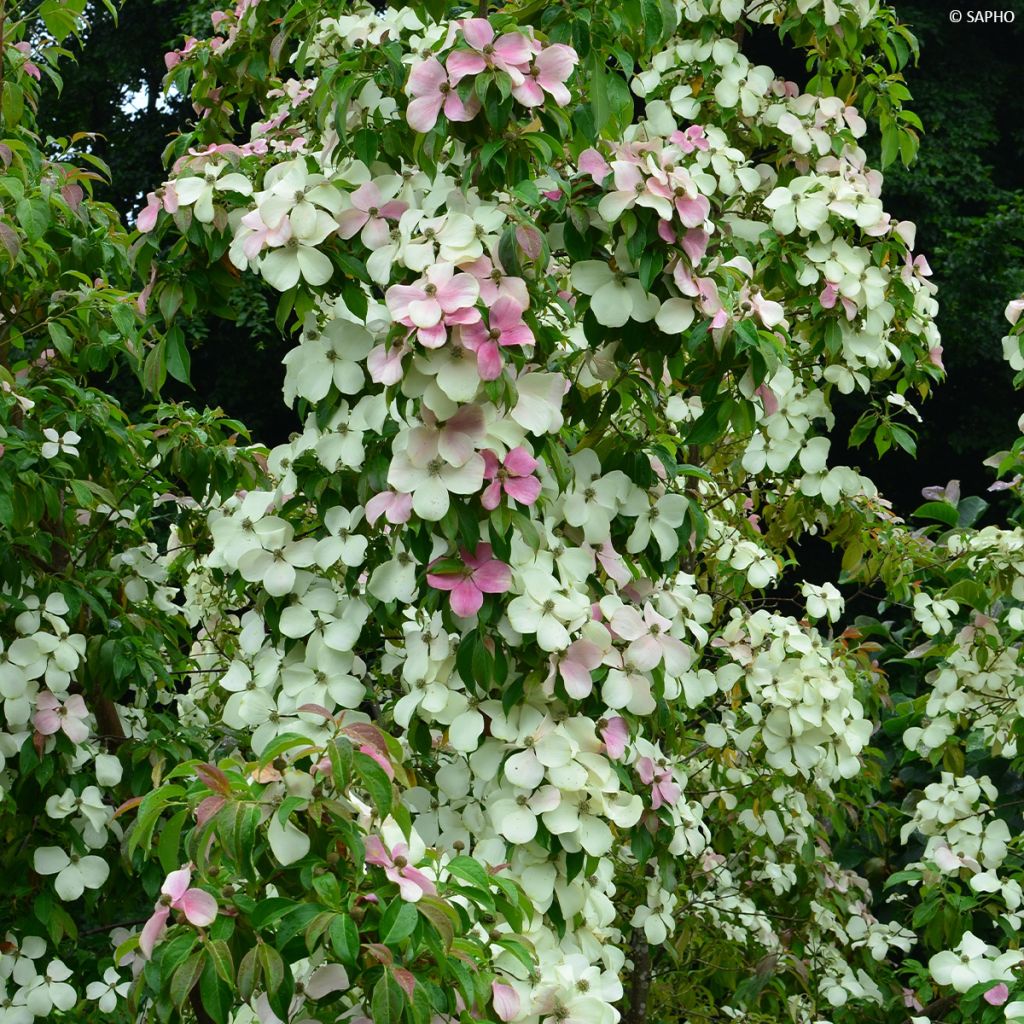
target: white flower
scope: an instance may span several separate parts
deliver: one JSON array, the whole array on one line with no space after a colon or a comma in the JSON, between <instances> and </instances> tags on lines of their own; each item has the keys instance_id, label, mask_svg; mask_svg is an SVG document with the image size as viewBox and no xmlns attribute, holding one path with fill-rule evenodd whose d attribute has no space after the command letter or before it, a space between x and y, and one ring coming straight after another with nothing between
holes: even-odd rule
<instances>
[{"instance_id":1,"label":"white flower","mask_svg":"<svg viewBox=\"0 0 1024 1024\"><path fill-rule=\"evenodd\" d=\"M959 611L959 604L953 599L934 599L928 594L920 592L915 594L913 612L914 617L920 624L923 632L929 636L934 636L940 633L949 633L952 629L951 617Z\"/></svg>"},{"instance_id":2,"label":"white flower","mask_svg":"<svg viewBox=\"0 0 1024 1024\"><path fill-rule=\"evenodd\" d=\"M373 344L372 336L361 326L345 319L331 319L321 330L314 322L303 333L300 345L288 352L282 361L286 368L284 397L287 404L292 405L297 395L313 402L319 402L326 397L332 383L341 395L354 395L362 389L365 379L361 361L365 359Z\"/></svg>"},{"instance_id":3,"label":"white flower","mask_svg":"<svg viewBox=\"0 0 1024 1024\"><path fill-rule=\"evenodd\" d=\"M512 419L527 431L536 435L557 432L564 422L561 411L562 399L568 387L568 381L561 374L530 372L520 377L516 382L518 402L511 412Z\"/></svg>"},{"instance_id":4,"label":"white flower","mask_svg":"<svg viewBox=\"0 0 1024 1024\"><path fill-rule=\"evenodd\" d=\"M326 429L318 437L314 444L316 456L322 466L330 472L336 472L342 468L360 469L365 458L364 435L367 431L379 432L386 415L386 407L377 395L364 395L355 406L350 408L348 401L342 401L328 422ZM316 429L315 415L311 415L307 423L307 431Z\"/></svg>"},{"instance_id":5,"label":"white flower","mask_svg":"<svg viewBox=\"0 0 1024 1024\"><path fill-rule=\"evenodd\" d=\"M109 876L109 865L102 858L92 855L80 856L76 853L69 856L64 850L58 847L42 847L35 850L33 862L36 873L43 875L55 875L54 888L61 900L70 901L78 899L86 888L97 889L103 885Z\"/></svg>"},{"instance_id":6,"label":"white flower","mask_svg":"<svg viewBox=\"0 0 1024 1024\"><path fill-rule=\"evenodd\" d=\"M194 217L202 223L212 223L214 216L213 200L216 191L230 191L247 196L252 193L252 184L244 175L234 172L221 176L228 164L224 161L208 163L203 170L202 176L190 176L177 179L174 184L180 206L194 206Z\"/></svg>"},{"instance_id":7,"label":"white flower","mask_svg":"<svg viewBox=\"0 0 1024 1024\"><path fill-rule=\"evenodd\" d=\"M371 575L367 588L370 594L379 600L388 603L396 600L406 604L414 602L418 591L416 583L416 571L418 564L414 556L398 542L393 558L386 562L378 564Z\"/></svg>"},{"instance_id":8,"label":"white flower","mask_svg":"<svg viewBox=\"0 0 1024 1024\"><path fill-rule=\"evenodd\" d=\"M648 294L637 278L629 276L623 269L613 269L608 263L598 260L585 260L574 265L571 276L573 287L584 294L591 296L590 309L598 323L611 327L621 327L630 319L642 323L649 322L657 314L660 304L656 296Z\"/></svg>"},{"instance_id":9,"label":"white flower","mask_svg":"<svg viewBox=\"0 0 1024 1024\"><path fill-rule=\"evenodd\" d=\"M839 590L832 584L828 582L820 586L804 582L800 591L806 600L807 613L811 618L820 619L826 618L833 622L837 621L844 611L844 600Z\"/></svg>"},{"instance_id":10,"label":"white flower","mask_svg":"<svg viewBox=\"0 0 1024 1024\"><path fill-rule=\"evenodd\" d=\"M266 189L256 197L262 221L269 225L276 225L287 215L296 235L306 237L317 234L326 214L334 216L341 212L345 201L342 191L321 174L308 172L302 157L274 167L267 175L265 181Z\"/></svg>"},{"instance_id":11,"label":"white flower","mask_svg":"<svg viewBox=\"0 0 1024 1024\"><path fill-rule=\"evenodd\" d=\"M37 977L25 993L25 1006L37 1017L46 1017L55 1009L63 1011L70 1010L77 1001L77 995L71 985L67 984L67 979L72 976L72 972L60 959L54 959L49 964L44 975Z\"/></svg>"},{"instance_id":12,"label":"white flower","mask_svg":"<svg viewBox=\"0 0 1024 1024\"><path fill-rule=\"evenodd\" d=\"M829 194L822 180L814 175L794 178L787 186L781 186L773 190L764 200L764 206L773 212L772 225L781 234L791 234L798 226L805 231L815 231L825 223L828 217L828 204Z\"/></svg>"},{"instance_id":13,"label":"white flower","mask_svg":"<svg viewBox=\"0 0 1024 1024\"><path fill-rule=\"evenodd\" d=\"M589 617L590 605L586 594L562 587L553 576L540 570L525 570L519 574L524 593L510 602L507 608L508 619L514 629L521 634L536 634L537 642L541 649L548 652L565 650L571 642L570 632L579 629Z\"/></svg>"},{"instance_id":14,"label":"white flower","mask_svg":"<svg viewBox=\"0 0 1024 1024\"><path fill-rule=\"evenodd\" d=\"M326 284L333 274L333 265L329 257L317 248L336 228L336 223L326 214L320 214L315 224L315 230L304 237L294 235L280 246L269 251L259 262L259 271L268 284L280 291L284 292L295 286L301 278L311 285L318 286Z\"/></svg>"},{"instance_id":15,"label":"white flower","mask_svg":"<svg viewBox=\"0 0 1024 1024\"><path fill-rule=\"evenodd\" d=\"M437 521L443 518L450 506L449 493L467 495L476 493L482 488L485 468L484 458L475 450L462 461L454 462L449 459L461 459L462 454L446 450L447 458L439 449L444 440L441 433L419 429L411 433L408 445L394 455L388 473L388 483L399 492L413 494L413 511L423 520Z\"/></svg>"},{"instance_id":16,"label":"white flower","mask_svg":"<svg viewBox=\"0 0 1024 1024\"><path fill-rule=\"evenodd\" d=\"M369 538L355 532L363 517L363 506L357 506L350 511L338 506L330 509L324 514L324 525L329 535L317 541L314 556L316 564L324 570L340 562L347 567L356 567L363 563Z\"/></svg>"},{"instance_id":17,"label":"white flower","mask_svg":"<svg viewBox=\"0 0 1024 1024\"><path fill-rule=\"evenodd\" d=\"M101 791L95 785L83 788L81 794L77 794L70 788L66 789L64 794L51 796L46 802L45 809L49 817L61 819L75 813L80 813L95 833L105 837L107 825L113 816L113 809L104 803Z\"/></svg>"},{"instance_id":18,"label":"white flower","mask_svg":"<svg viewBox=\"0 0 1024 1024\"><path fill-rule=\"evenodd\" d=\"M976 984L983 982L1009 980L1013 969L1024 957L1022 951L1011 951L1001 954L997 948L987 944L968 930L953 951L943 951L933 956L929 961L929 971L938 985L951 985L957 992L964 993Z\"/></svg>"},{"instance_id":19,"label":"white flower","mask_svg":"<svg viewBox=\"0 0 1024 1024\"><path fill-rule=\"evenodd\" d=\"M46 439L41 447L41 455L45 458L50 459L55 457L61 452L68 455L79 456L78 444L81 440L80 435L73 431L69 431L60 436L54 428L45 428L42 433Z\"/></svg>"},{"instance_id":20,"label":"white flower","mask_svg":"<svg viewBox=\"0 0 1024 1024\"><path fill-rule=\"evenodd\" d=\"M112 1013L116 1006L119 998L126 998L131 986L131 980L121 982L116 968L110 967L104 972L103 981L90 982L86 989L86 998L98 1002L98 1008L105 1013Z\"/></svg>"},{"instance_id":21,"label":"white flower","mask_svg":"<svg viewBox=\"0 0 1024 1024\"><path fill-rule=\"evenodd\" d=\"M250 582L259 582L270 595L277 597L290 593L296 586L298 568L304 568L313 565L317 541L311 537L293 540L293 528L289 522L283 535L273 539L277 542L249 551L239 559L238 569L243 578Z\"/></svg>"},{"instance_id":22,"label":"white flower","mask_svg":"<svg viewBox=\"0 0 1024 1024\"><path fill-rule=\"evenodd\" d=\"M560 792L555 786L547 785L531 792L530 788L501 787L492 793L487 803L487 812L496 831L510 842L519 845L531 842L537 833L537 822L543 812L553 810L561 800Z\"/></svg>"},{"instance_id":23,"label":"white flower","mask_svg":"<svg viewBox=\"0 0 1024 1024\"><path fill-rule=\"evenodd\" d=\"M289 865L305 857L309 851L311 843L308 836L289 820L282 823L279 814L275 811L270 820L268 831L268 839L275 858L283 865Z\"/></svg>"},{"instance_id":24,"label":"white flower","mask_svg":"<svg viewBox=\"0 0 1024 1024\"><path fill-rule=\"evenodd\" d=\"M679 546L679 539L676 531L683 523L690 503L684 495L674 494L667 494L658 499L654 506L639 514L633 531L627 542L626 550L631 553L638 553L646 548L652 535L658 543L662 560L666 561L674 555Z\"/></svg>"}]
</instances>

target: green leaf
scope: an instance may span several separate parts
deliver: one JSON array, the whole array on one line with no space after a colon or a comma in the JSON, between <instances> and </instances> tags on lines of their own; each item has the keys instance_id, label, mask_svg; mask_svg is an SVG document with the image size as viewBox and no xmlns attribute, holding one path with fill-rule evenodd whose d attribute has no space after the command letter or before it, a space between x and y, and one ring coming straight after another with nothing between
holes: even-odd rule
<instances>
[{"instance_id":1,"label":"green leaf","mask_svg":"<svg viewBox=\"0 0 1024 1024\"><path fill-rule=\"evenodd\" d=\"M520 182L511 189L512 193L529 205L534 206L540 205L541 199L540 193L537 187L532 181L526 180Z\"/></svg>"},{"instance_id":2,"label":"green leaf","mask_svg":"<svg viewBox=\"0 0 1024 1024\"><path fill-rule=\"evenodd\" d=\"M401 1019L403 1010L406 1002L404 992L391 972L386 969L374 988L371 999L371 1014L374 1024L397 1024Z\"/></svg>"},{"instance_id":3,"label":"green leaf","mask_svg":"<svg viewBox=\"0 0 1024 1024\"><path fill-rule=\"evenodd\" d=\"M449 873L468 882L474 886L486 892L491 888L491 877L480 863L468 856L458 856L448 863L447 868Z\"/></svg>"},{"instance_id":4,"label":"green leaf","mask_svg":"<svg viewBox=\"0 0 1024 1024\"><path fill-rule=\"evenodd\" d=\"M916 456L917 447L916 444L916 439L912 431L900 424L894 423L890 424L893 439L899 447L906 451L912 456Z\"/></svg>"},{"instance_id":5,"label":"green leaf","mask_svg":"<svg viewBox=\"0 0 1024 1024\"><path fill-rule=\"evenodd\" d=\"M250 923L255 930L260 931L273 924L295 908L298 904L293 899L282 897L271 897L260 900L256 908L250 915Z\"/></svg>"},{"instance_id":6,"label":"green leaf","mask_svg":"<svg viewBox=\"0 0 1024 1024\"><path fill-rule=\"evenodd\" d=\"M414 904L409 903L399 897L393 901L381 919L378 930L381 942L387 945L396 945L412 934L418 923L419 917Z\"/></svg>"},{"instance_id":7,"label":"green leaf","mask_svg":"<svg viewBox=\"0 0 1024 1024\"><path fill-rule=\"evenodd\" d=\"M290 1003L294 990L294 980L290 970L285 964L279 952L272 946L263 942L258 948L258 956L262 966L267 995L272 1010L283 1019L288 1020Z\"/></svg>"},{"instance_id":8,"label":"green leaf","mask_svg":"<svg viewBox=\"0 0 1024 1024\"><path fill-rule=\"evenodd\" d=\"M24 110L24 93L22 88L13 81L8 80L3 83L2 107L1 105L4 124L8 131L20 123Z\"/></svg>"},{"instance_id":9,"label":"green leaf","mask_svg":"<svg viewBox=\"0 0 1024 1024\"><path fill-rule=\"evenodd\" d=\"M190 380L190 355L185 344L184 333L178 326L168 331L165 357L167 371L172 378L187 385Z\"/></svg>"},{"instance_id":10,"label":"green leaf","mask_svg":"<svg viewBox=\"0 0 1024 1024\"><path fill-rule=\"evenodd\" d=\"M357 775L370 796L379 814L382 818L387 816L391 811L393 795L391 781L378 763L372 758L360 751L353 754L353 764Z\"/></svg>"},{"instance_id":11,"label":"green leaf","mask_svg":"<svg viewBox=\"0 0 1024 1024\"><path fill-rule=\"evenodd\" d=\"M56 321L51 321L47 326L48 332L56 350L66 358L70 358L74 345L72 338L61 324Z\"/></svg>"},{"instance_id":12,"label":"green leaf","mask_svg":"<svg viewBox=\"0 0 1024 1024\"><path fill-rule=\"evenodd\" d=\"M989 503L980 497L972 495L964 498L959 502L957 507L958 517L956 525L967 528L974 526L989 507Z\"/></svg>"},{"instance_id":13,"label":"green leaf","mask_svg":"<svg viewBox=\"0 0 1024 1024\"><path fill-rule=\"evenodd\" d=\"M162 869L168 874L180 867L182 860L179 849L181 832L189 813L187 809L182 809L171 818L164 827L157 845L157 853Z\"/></svg>"},{"instance_id":14,"label":"green leaf","mask_svg":"<svg viewBox=\"0 0 1024 1024\"><path fill-rule=\"evenodd\" d=\"M258 957L259 946L253 946L243 957L238 969L238 989L240 998L246 1002L250 1000L260 980L261 972L261 967Z\"/></svg>"},{"instance_id":15,"label":"green leaf","mask_svg":"<svg viewBox=\"0 0 1024 1024\"><path fill-rule=\"evenodd\" d=\"M343 964L352 968L357 963L360 947L360 940L358 930L353 920L348 915L340 914L335 916L328 929L328 933L332 947Z\"/></svg>"},{"instance_id":16,"label":"green leaf","mask_svg":"<svg viewBox=\"0 0 1024 1024\"><path fill-rule=\"evenodd\" d=\"M644 43L645 49L651 50L660 42L665 30L665 22L661 6L658 0L643 0L642 8L644 23Z\"/></svg>"},{"instance_id":17,"label":"green leaf","mask_svg":"<svg viewBox=\"0 0 1024 1024\"><path fill-rule=\"evenodd\" d=\"M172 1002L179 1008L183 1007L193 989L198 982L205 965L205 957L203 951L197 951L178 967L172 977L169 991Z\"/></svg>"},{"instance_id":18,"label":"green leaf","mask_svg":"<svg viewBox=\"0 0 1024 1024\"><path fill-rule=\"evenodd\" d=\"M881 169L883 170L896 159L899 149L899 129L892 123L885 127L882 134L881 157Z\"/></svg>"},{"instance_id":19,"label":"green leaf","mask_svg":"<svg viewBox=\"0 0 1024 1024\"><path fill-rule=\"evenodd\" d=\"M149 351L144 362L143 375L143 384L148 392L154 394L159 394L165 382L167 373L166 369L165 342L161 339Z\"/></svg>"},{"instance_id":20,"label":"green leaf","mask_svg":"<svg viewBox=\"0 0 1024 1024\"><path fill-rule=\"evenodd\" d=\"M958 520L958 512L956 508L947 502L935 501L930 501L921 505L912 513L912 517L939 521L951 527L957 526Z\"/></svg>"},{"instance_id":21,"label":"green leaf","mask_svg":"<svg viewBox=\"0 0 1024 1024\"><path fill-rule=\"evenodd\" d=\"M993 601L985 586L973 579L965 579L959 581L947 590L943 597L954 600L961 604L967 604L976 610L983 611L987 610Z\"/></svg>"},{"instance_id":22,"label":"green leaf","mask_svg":"<svg viewBox=\"0 0 1024 1024\"><path fill-rule=\"evenodd\" d=\"M233 988L235 979L235 971L233 958L229 947L224 940L213 940L206 943L207 957L212 964L218 976Z\"/></svg>"},{"instance_id":23,"label":"green leaf","mask_svg":"<svg viewBox=\"0 0 1024 1024\"><path fill-rule=\"evenodd\" d=\"M199 988L199 994L203 1009L214 1024L227 1024L231 1013L233 1001L231 987L217 973L212 963L208 959L200 979Z\"/></svg>"},{"instance_id":24,"label":"green leaf","mask_svg":"<svg viewBox=\"0 0 1024 1024\"><path fill-rule=\"evenodd\" d=\"M34 242L38 241L45 232L50 222L49 207L45 200L37 197L21 199L16 206L16 212L18 220L24 230L29 241Z\"/></svg>"}]
</instances>

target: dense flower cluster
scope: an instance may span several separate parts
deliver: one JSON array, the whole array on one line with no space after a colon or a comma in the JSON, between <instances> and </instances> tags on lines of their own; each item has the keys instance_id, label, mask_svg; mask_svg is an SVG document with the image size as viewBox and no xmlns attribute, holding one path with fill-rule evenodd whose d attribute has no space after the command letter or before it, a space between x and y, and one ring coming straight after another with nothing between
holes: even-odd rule
<instances>
[{"instance_id":1,"label":"dense flower cluster","mask_svg":"<svg viewBox=\"0 0 1024 1024\"><path fill-rule=\"evenodd\" d=\"M96 903L121 859L146 881L138 928L110 933L110 947L79 993L66 966L32 929L0 946L0 1011L19 1024L88 1002L127 1021L143 998L170 1015L200 1001L220 1024L327 1020L617 1023L658 960L670 975L712 961L757 965L741 985L715 980L715 1012L732 1019L844 1024L922 1008L931 982L965 994L984 981L990 1007L1007 1003L1019 958L964 929L914 975L902 961L918 938L840 850L884 756L871 746L887 694L873 644L844 622L844 592L831 582L797 581L797 601L779 595L793 540L818 532L845 546L849 572L892 535L913 570L940 547L992 600L942 579L892 584L922 645L901 662L929 657L929 696L901 723L908 756L943 751L969 730L1008 758L1016 755L1023 565L1018 530L951 531L939 540L910 536L858 470L830 461L834 394L862 398L861 438L912 449L911 403L942 371L933 285L910 224L891 220L861 143L868 125L854 104L801 89L743 56L734 22L759 19L822 39L879 27L868 0L699 0L648 6L635 26L609 11L588 26L573 3L548 18L524 9L445 20L428 4L322 16L321 6L246 0L214 17L218 36L168 58L172 82L191 74L201 123L138 218L144 253L166 239L174 250L150 283L161 311L182 297L188 257L256 275L278 294L297 341L284 361L283 392L302 428L267 454L265 477L184 499L154 541L119 547L109 561L126 603L173 616L181 646L157 687L129 686L116 707L85 673L89 643L59 592L27 580L1 654L3 790L13 793L29 759L60 758L61 787L45 794L46 838L32 837L32 866L49 906ZM910 805L902 839L928 837L907 877L965 875L974 894L998 894L1016 927L1022 890L998 871L1016 855L992 779L955 762ZM245 141L224 135L232 87L250 103L254 76L243 55L265 44L281 68L259 88L261 112ZM79 457L77 423L46 423L37 456L57 466ZM706 1020L709 1007L695 985L673 1019ZM133 758L110 753L112 720ZM167 729L167 751L143 742Z\"/></svg>"}]
</instances>

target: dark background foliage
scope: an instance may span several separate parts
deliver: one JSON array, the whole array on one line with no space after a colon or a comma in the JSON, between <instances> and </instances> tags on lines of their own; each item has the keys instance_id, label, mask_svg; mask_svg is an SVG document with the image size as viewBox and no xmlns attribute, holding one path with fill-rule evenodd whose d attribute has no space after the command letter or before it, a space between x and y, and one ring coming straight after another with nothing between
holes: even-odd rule
<instances>
[{"instance_id":1,"label":"dark background foliage","mask_svg":"<svg viewBox=\"0 0 1024 1024\"><path fill-rule=\"evenodd\" d=\"M849 453L847 460L869 474L904 514L917 506L921 487L959 477L965 494L983 492L992 479L981 460L1013 443L1024 404L1011 386L1012 375L1001 358L1004 304L1024 289L1024 106L1020 101L1024 0L891 0L921 40L921 63L906 76L926 129L917 163L908 170L896 165L886 171L885 198L892 215L918 224L918 250L927 255L940 288L940 325L949 379L926 405L916 460L897 449L878 464L868 447ZM193 113L180 98L159 98L165 52L175 47L183 34L209 35L214 0L127 0L116 28L107 12L97 12L80 63L66 66L63 96L43 96L43 129L60 136L83 130L102 132L93 149L111 165L112 184L100 192L130 218L148 190L163 179L161 154L174 130ZM297 422L280 400L280 361L289 345L277 335L267 297L251 279L234 295L235 321L203 319L191 323L193 400L221 407L250 425L254 438L273 444L285 439ZM799 82L804 76L766 31L751 41L754 55ZM1014 24L971 24L969 11L1001 10L1017 15ZM954 9L964 14L959 24L949 18ZM188 397L185 388L172 397Z\"/></svg>"}]
</instances>

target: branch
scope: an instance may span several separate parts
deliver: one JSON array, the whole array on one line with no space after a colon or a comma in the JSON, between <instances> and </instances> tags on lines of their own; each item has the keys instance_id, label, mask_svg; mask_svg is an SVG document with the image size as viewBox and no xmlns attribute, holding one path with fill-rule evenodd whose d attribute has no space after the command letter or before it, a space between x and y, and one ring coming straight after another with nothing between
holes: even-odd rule
<instances>
[{"instance_id":1,"label":"branch","mask_svg":"<svg viewBox=\"0 0 1024 1024\"><path fill-rule=\"evenodd\" d=\"M622 1024L646 1024L648 998L651 981L651 967L650 948L642 929L634 928L630 942L633 965L628 995L628 1002L622 1017Z\"/></svg>"},{"instance_id":2,"label":"branch","mask_svg":"<svg viewBox=\"0 0 1024 1024\"><path fill-rule=\"evenodd\" d=\"M108 924L80 930L78 934L82 936L96 934L111 931L117 928L128 928L143 924L150 918L148 916L126 920L118 921Z\"/></svg>"}]
</instances>

